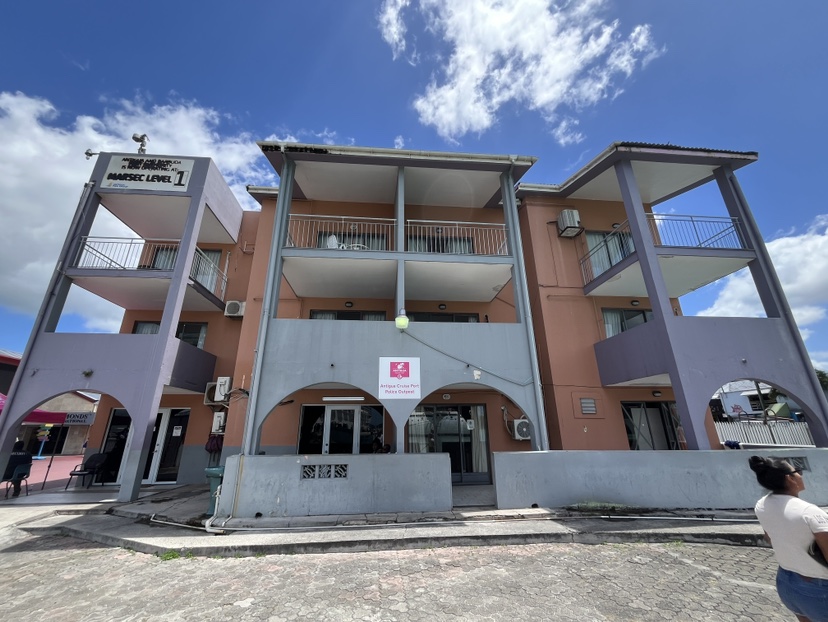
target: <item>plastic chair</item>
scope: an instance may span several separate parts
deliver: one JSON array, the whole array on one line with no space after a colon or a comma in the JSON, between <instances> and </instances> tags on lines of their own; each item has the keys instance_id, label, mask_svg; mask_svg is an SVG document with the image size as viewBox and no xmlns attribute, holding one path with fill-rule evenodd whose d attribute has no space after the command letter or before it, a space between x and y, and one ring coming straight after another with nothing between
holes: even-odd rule
<instances>
[{"instance_id":1,"label":"plastic chair","mask_svg":"<svg viewBox=\"0 0 828 622\"><path fill-rule=\"evenodd\" d=\"M64 490L67 490L73 478L78 476L82 477L82 487L86 482L86 477L89 476L90 480L86 488L90 488L97 474L102 473L104 464L107 458L107 454L101 453L91 455L84 463L77 465L69 474L69 479ZM102 480L101 484L103 487L104 483Z\"/></svg>"},{"instance_id":2,"label":"plastic chair","mask_svg":"<svg viewBox=\"0 0 828 622\"><path fill-rule=\"evenodd\" d=\"M28 482L28 478L31 472L32 464L25 464L17 465L12 475L8 480L4 480L6 483L5 499L9 497L9 489L13 486L13 481L18 480L25 484L27 497L29 495Z\"/></svg>"}]
</instances>

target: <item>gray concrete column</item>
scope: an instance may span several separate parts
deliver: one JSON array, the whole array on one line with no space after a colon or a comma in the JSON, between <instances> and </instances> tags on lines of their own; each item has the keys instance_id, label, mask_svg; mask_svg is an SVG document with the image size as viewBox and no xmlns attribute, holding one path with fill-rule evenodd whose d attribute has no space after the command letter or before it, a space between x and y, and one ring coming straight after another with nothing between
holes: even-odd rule
<instances>
[{"instance_id":1,"label":"gray concrete column","mask_svg":"<svg viewBox=\"0 0 828 622\"><path fill-rule=\"evenodd\" d=\"M549 450L549 441L539 367L531 306L529 301L528 286L523 258L523 249L520 231L512 169L500 175L502 202L507 230L509 248L513 263L512 270L516 312L516 321L524 325L531 368L534 397L534 420L537 424L533 426L532 444L533 450Z\"/></svg>"},{"instance_id":2,"label":"gray concrete column","mask_svg":"<svg viewBox=\"0 0 828 622\"><path fill-rule=\"evenodd\" d=\"M285 153L274 220L262 308L256 346L251 384L243 431L242 454L255 455L260 445L261 425L274 405L262 405L259 400L259 388L263 365L263 357L268 347L269 328L278 311L279 292L282 278L283 256L282 252L288 229L296 164L294 160Z\"/></svg>"},{"instance_id":3,"label":"gray concrete column","mask_svg":"<svg viewBox=\"0 0 828 622\"><path fill-rule=\"evenodd\" d=\"M688 448L693 449L710 449L710 443L704 426L705 408L698 412L693 400L694 388L688 380L689 376L680 364L670 336L670 330L676 327L668 292L655 250L646 215L640 195L631 162L626 159L614 164L637 256L644 280L657 328L659 342L663 344L670 354L664 358L668 361L668 370L674 393L677 408Z\"/></svg>"}]
</instances>

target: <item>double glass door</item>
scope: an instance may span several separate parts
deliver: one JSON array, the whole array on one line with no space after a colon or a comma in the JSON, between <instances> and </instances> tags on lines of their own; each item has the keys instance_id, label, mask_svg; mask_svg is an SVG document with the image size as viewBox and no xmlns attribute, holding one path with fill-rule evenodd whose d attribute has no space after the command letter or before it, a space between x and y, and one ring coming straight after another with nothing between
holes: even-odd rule
<instances>
[{"instance_id":1,"label":"double glass door","mask_svg":"<svg viewBox=\"0 0 828 622\"><path fill-rule=\"evenodd\" d=\"M303 406L300 428L298 454L346 454L371 453L375 451L377 441L382 447L382 428L383 414L379 408L368 406L331 405L319 406Z\"/></svg>"},{"instance_id":2,"label":"double glass door","mask_svg":"<svg viewBox=\"0 0 828 622\"><path fill-rule=\"evenodd\" d=\"M159 409L156 416L151 437L147 441L150 446L150 451L145 462L142 475L142 482L147 484L160 483L172 483L176 481L181 462L190 409ZM124 463L123 458L126 448L131 446L133 438L133 431L130 418L125 409L114 409L111 416L103 451L107 456L104 469L104 480L121 482Z\"/></svg>"},{"instance_id":3,"label":"double glass door","mask_svg":"<svg viewBox=\"0 0 828 622\"><path fill-rule=\"evenodd\" d=\"M488 444L485 406L465 405L439 406L421 405L409 416L408 427L408 453L449 453L453 483L487 484L491 481L488 464Z\"/></svg>"}]
</instances>

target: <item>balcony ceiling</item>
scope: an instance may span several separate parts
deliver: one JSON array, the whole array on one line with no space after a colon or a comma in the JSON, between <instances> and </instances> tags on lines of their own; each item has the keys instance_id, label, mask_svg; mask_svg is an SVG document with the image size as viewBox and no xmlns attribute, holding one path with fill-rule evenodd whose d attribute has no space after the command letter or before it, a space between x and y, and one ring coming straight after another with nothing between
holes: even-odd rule
<instances>
[{"instance_id":1,"label":"balcony ceiling","mask_svg":"<svg viewBox=\"0 0 828 622\"><path fill-rule=\"evenodd\" d=\"M161 278L128 278L120 274L113 276L83 276L73 277L73 284L115 304L125 309L144 310L163 310L170 284L170 280ZM186 288L182 311L205 311L210 312L223 311L223 307L219 307L191 286Z\"/></svg>"},{"instance_id":2,"label":"balcony ceiling","mask_svg":"<svg viewBox=\"0 0 828 622\"><path fill-rule=\"evenodd\" d=\"M157 195L132 191L128 193L100 193L101 203L110 212L143 239L158 240L179 240L182 236L190 203L190 197ZM205 211L198 237L198 244L233 244L234 240L208 207Z\"/></svg>"},{"instance_id":3,"label":"balcony ceiling","mask_svg":"<svg viewBox=\"0 0 828 622\"><path fill-rule=\"evenodd\" d=\"M715 169L725 165L736 170L757 160L759 156L754 152L739 152L636 143L615 143L561 185L520 184L518 196L525 194L546 194L575 199L611 201L618 202L623 201L614 166L619 162L626 160L631 162L641 198L644 203L654 205L681 194L712 180Z\"/></svg>"},{"instance_id":4,"label":"balcony ceiling","mask_svg":"<svg viewBox=\"0 0 828 622\"><path fill-rule=\"evenodd\" d=\"M340 257L323 258L285 257L284 262L284 274L290 286L300 298L363 298L394 299L396 291L396 262L391 260L348 259ZM406 300L441 300L479 302L490 302L511 279L511 266L507 264L450 263L421 261L405 261L406 294Z\"/></svg>"},{"instance_id":5,"label":"balcony ceiling","mask_svg":"<svg viewBox=\"0 0 828 622\"><path fill-rule=\"evenodd\" d=\"M659 262L670 298L677 298L718 280L747 266L751 258L746 257L698 256L679 255L670 256L659 255ZM647 291L639 263L635 261L605 282L586 292L590 296L607 296L648 297Z\"/></svg>"},{"instance_id":6,"label":"balcony ceiling","mask_svg":"<svg viewBox=\"0 0 828 622\"><path fill-rule=\"evenodd\" d=\"M405 203L411 205L430 205L467 208L494 207L500 200L500 174L512 168L515 184L535 162L535 158L523 156L498 156L333 146L286 143L260 142L260 146L277 173L281 174L286 154L296 161L295 180L292 196L296 199L393 204L396 198L397 180L397 168L405 168Z\"/></svg>"}]
</instances>

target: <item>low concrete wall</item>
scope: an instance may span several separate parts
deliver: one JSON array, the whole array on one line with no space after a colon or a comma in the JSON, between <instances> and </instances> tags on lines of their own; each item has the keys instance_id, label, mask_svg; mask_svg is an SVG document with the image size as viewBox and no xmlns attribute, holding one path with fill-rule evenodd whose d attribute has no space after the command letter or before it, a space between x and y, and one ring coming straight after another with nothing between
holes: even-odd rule
<instances>
[{"instance_id":1,"label":"low concrete wall","mask_svg":"<svg viewBox=\"0 0 828 622\"><path fill-rule=\"evenodd\" d=\"M817 505L828 505L828 449L812 449L685 451L587 451L499 452L493 454L493 472L498 509L530 508L534 503L541 507L561 507L582 503L618 504L643 508L684 509L698 508L721 509L753 508L757 499L767 492L759 486L747 462L751 455L771 456L784 458L801 457L806 459L809 469L804 474L806 489L800 497Z\"/></svg>"},{"instance_id":2,"label":"low concrete wall","mask_svg":"<svg viewBox=\"0 0 828 622\"><path fill-rule=\"evenodd\" d=\"M452 507L451 469L449 454L434 454L300 455L282 456L228 456L216 514L219 518L231 516L239 518L269 517L398 512L450 511ZM242 464L241 480L236 487L240 460ZM237 487L238 497L234 502Z\"/></svg>"}]
</instances>

